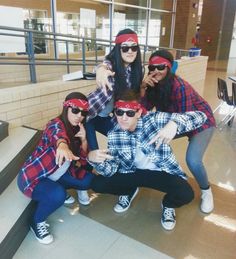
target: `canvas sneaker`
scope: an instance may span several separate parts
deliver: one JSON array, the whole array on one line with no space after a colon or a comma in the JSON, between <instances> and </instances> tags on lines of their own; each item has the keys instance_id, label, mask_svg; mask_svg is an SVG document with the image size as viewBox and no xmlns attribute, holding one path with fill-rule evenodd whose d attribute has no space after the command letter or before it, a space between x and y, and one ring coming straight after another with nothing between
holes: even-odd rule
<instances>
[{"instance_id":1,"label":"canvas sneaker","mask_svg":"<svg viewBox=\"0 0 236 259\"><path fill-rule=\"evenodd\" d=\"M80 204L85 205L89 205L90 203L90 199L87 191L85 190L78 190L77 192L78 196L78 200Z\"/></svg>"},{"instance_id":2,"label":"canvas sneaker","mask_svg":"<svg viewBox=\"0 0 236 259\"><path fill-rule=\"evenodd\" d=\"M30 228L31 230L34 234L36 238L40 243L45 244L49 244L53 242L53 236L50 234L49 229L49 224L45 223L47 222L45 220L44 222L36 223L31 224Z\"/></svg>"},{"instance_id":3,"label":"canvas sneaker","mask_svg":"<svg viewBox=\"0 0 236 259\"><path fill-rule=\"evenodd\" d=\"M118 203L113 207L115 208L113 208L115 212L120 213L127 211L131 205L131 203L138 193L139 189L138 187L133 194L129 195L125 195L119 196L119 198Z\"/></svg>"},{"instance_id":4,"label":"canvas sneaker","mask_svg":"<svg viewBox=\"0 0 236 259\"><path fill-rule=\"evenodd\" d=\"M169 230L173 230L176 224L176 220L175 209L173 208L164 207L162 204L162 212L161 223L164 229Z\"/></svg>"},{"instance_id":5,"label":"canvas sneaker","mask_svg":"<svg viewBox=\"0 0 236 259\"><path fill-rule=\"evenodd\" d=\"M75 201L74 197L68 194L67 195L67 196L64 202L64 204L68 205L69 204L73 204Z\"/></svg>"},{"instance_id":6,"label":"canvas sneaker","mask_svg":"<svg viewBox=\"0 0 236 259\"><path fill-rule=\"evenodd\" d=\"M212 193L211 188L210 188L206 190L201 190L202 194L201 195L201 203L200 208L202 212L207 213L211 213L214 208L213 194Z\"/></svg>"}]
</instances>

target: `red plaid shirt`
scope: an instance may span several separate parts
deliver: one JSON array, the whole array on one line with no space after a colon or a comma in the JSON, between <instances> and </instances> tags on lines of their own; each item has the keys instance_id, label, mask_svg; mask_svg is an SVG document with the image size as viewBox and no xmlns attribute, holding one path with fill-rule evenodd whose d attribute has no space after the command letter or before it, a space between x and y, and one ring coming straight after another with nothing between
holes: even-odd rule
<instances>
[{"instance_id":1,"label":"red plaid shirt","mask_svg":"<svg viewBox=\"0 0 236 259\"><path fill-rule=\"evenodd\" d=\"M201 111L205 113L207 117L207 119L205 123L200 127L195 130L190 132L186 134L190 137L206 129L211 127L215 127L215 121L212 110L210 106L194 89L189 83L185 81L181 78L175 75L174 80L172 86L172 90L170 98L171 101L169 107L163 112L178 113L182 113L190 111ZM158 103L156 109L159 110Z\"/></svg>"},{"instance_id":2,"label":"red plaid shirt","mask_svg":"<svg viewBox=\"0 0 236 259\"><path fill-rule=\"evenodd\" d=\"M20 185L22 188L23 193L29 197L31 197L34 189L37 184L43 179L54 173L58 168L58 166L55 161L56 151L57 148L56 145L58 139L65 139L69 144L69 139L66 132L63 122L58 118L52 120L47 124L46 128L43 133L42 137L36 149L23 165L19 173L18 177L18 181L20 181ZM73 165L73 162L69 168L69 171L71 175L77 178L83 178L86 172L86 170ZM88 154L81 149L80 149L80 159L79 161L82 166L87 164L86 158Z\"/></svg>"},{"instance_id":3,"label":"red plaid shirt","mask_svg":"<svg viewBox=\"0 0 236 259\"><path fill-rule=\"evenodd\" d=\"M208 128L217 126L216 125L215 118L214 118L212 110L210 106L194 89L190 84L179 77L175 75L174 80L174 82L172 90L171 101L172 105L169 107L168 111L171 112L177 112L198 111L196 110L201 111L205 113L207 117L206 121L202 126L195 130L187 134L188 136L192 136Z\"/></svg>"}]
</instances>

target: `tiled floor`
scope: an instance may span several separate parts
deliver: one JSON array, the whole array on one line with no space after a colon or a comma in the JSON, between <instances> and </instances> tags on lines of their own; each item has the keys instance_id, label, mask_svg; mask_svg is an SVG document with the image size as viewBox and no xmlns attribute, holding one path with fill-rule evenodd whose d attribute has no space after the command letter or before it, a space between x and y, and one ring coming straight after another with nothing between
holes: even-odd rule
<instances>
[{"instance_id":1,"label":"tiled floor","mask_svg":"<svg viewBox=\"0 0 236 259\"><path fill-rule=\"evenodd\" d=\"M194 258L209 259L236 258L236 248L235 244L236 236L236 170L236 118L232 128L226 127L221 131L216 130L205 156L205 163L212 186L215 202L215 210L209 215L203 215L198 209L200 193L194 180L189 179L195 191L195 199L191 204L177 210L177 224L174 231L168 232L163 230L160 223L160 202L163 194L153 190L142 189L128 211L120 215L113 212L112 208L117 198L110 195L100 195L92 194L93 199L90 206L74 206L61 208L49 218L55 238L55 243L48 246L42 245L36 241L30 232L13 258L17 259L38 258L50 259L69 258L95 259L100 258L111 258L124 259L133 258L137 259L152 258ZM227 66L226 62L211 62L205 83L199 83L194 86L210 104L214 110L219 102L216 96L216 87L217 77L225 78L229 75L236 75L236 71L231 71L227 75L226 70ZM187 139L173 140L172 145L179 160L186 172L190 175L184 161ZM100 136L101 146L105 146L106 140ZM216 118L221 118L217 113ZM228 81L229 87L232 82Z\"/></svg>"}]
</instances>

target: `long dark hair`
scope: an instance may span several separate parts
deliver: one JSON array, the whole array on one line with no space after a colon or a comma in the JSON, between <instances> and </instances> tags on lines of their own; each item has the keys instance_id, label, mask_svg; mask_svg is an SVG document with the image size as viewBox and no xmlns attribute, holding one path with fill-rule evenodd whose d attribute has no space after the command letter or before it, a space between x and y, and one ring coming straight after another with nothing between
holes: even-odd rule
<instances>
[{"instance_id":1,"label":"long dark hair","mask_svg":"<svg viewBox=\"0 0 236 259\"><path fill-rule=\"evenodd\" d=\"M65 127L67 135L70 140L69 147L73 153L73 154L78 155L79 155L79 151L78 147L81 145L81 141L80 138L75 137L75 134L80 130L79 126L72 126L68 119L68 108L70 107L63 107L62 113L58 116L62 121ZM79 99L83 100L88 101L86 96L83 94L79 92L72 92L66 96L65 101L72 99ZM86 120L86 116L81 123L84 124Z\"/></svg>"},{"instance_id":2,"label":"long dark hair","mask_svg":"<svg viewBox=\"0 0 236 259\"><path fill-rule=\"evenodd\" d=\"M151 108L155 107L160 111L167 111L168 108L171 102L170 97L171 99L172 86L174 78L175 75L171 72L171 70L167 67L168 70L165 78L157 83L156 82L154 87L148 86L146 92L146 97L148 102L151 106ZM152 53L149 59L149 60L153 58L151 57L158 56L159 56L164 58L170 61L170 62L173 66L173 63L174 59L172 54L166 50L162 49L163 50L158 50Z\"/></svg>"},{"instance_id":3,"label":"long dark hair","mask_svg":"<svg viewBox=\"0 0 236 259\"><path fill-rule=\"evenodd\" d=\"M114 92L115 96L119 95L119 93L125 91L126 88L127 90L127 84L125 74L125 68L124 63L122 59L120 51L121 47L121 44L116 44L109 54L105 58L110 61L112 65L113 70L115 73L115 85ZM143 76L141 57L140 47L138 47L137 55L133 63L131 63L131 88L138 92L139 90L140 92L140 86L142 82ZM120 31L117 35L117 36L125 34L136 34L133 30L129 29L125 29Z\"/></svg>"}]
</instances>

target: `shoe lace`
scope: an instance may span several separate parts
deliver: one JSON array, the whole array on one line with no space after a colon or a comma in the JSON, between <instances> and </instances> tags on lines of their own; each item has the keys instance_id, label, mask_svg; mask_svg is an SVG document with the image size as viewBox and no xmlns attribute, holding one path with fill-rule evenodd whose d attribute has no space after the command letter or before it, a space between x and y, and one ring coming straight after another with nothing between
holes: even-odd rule
<instances>
[{"instance_id":1,"label":"shoe lace","mask_svg":"<svg viewBox=\"0 0 236 259\"><path fill-rule=\"evenodd\" d=\"M37 229L38 233L40 236L44 236L48 234L49 234L49 228L48 230L49 225L49 223L48 225L45 221L43 222L37 223Z\"/></svg>"},{"instance_id":2,"label":"shoe lace","mask_svg":"<svg viewBox=\"0 0 236 259\"><path fill-rule=\"evenodd\" d=\"M129 203L129 196L127 195L122 195L124 196L119 196L119 204L123 205L124 206L128 205Z\"/></svg>"},{"instance_id":3,"label":"shoe lace","mask_svg":"<svg viewBox=\"0 0 236 259\"><path fill-rule=\"evenodd\" d=\"M164 207L163 215L165 220L168 221L173 221L175 220L175 216L174 209L172 208Z\"/></svg>"}]
</instances>

